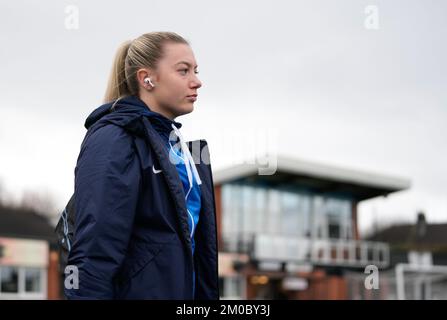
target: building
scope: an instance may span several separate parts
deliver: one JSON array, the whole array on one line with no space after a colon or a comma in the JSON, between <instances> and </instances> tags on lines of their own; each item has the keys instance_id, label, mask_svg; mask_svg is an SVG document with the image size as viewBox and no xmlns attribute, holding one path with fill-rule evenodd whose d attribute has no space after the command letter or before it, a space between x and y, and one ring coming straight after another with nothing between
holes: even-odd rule
<instances>
[{"instance_id":1,"label":"building","mask_svg":"<svg viewBox=\"0 0 447 320\"><path fill-rule=\"evenodd\" d=\"M371 299L401 299L422 300L447 299L447 223L441 224L428 224L424 213L420 212L415 224L405 224L389 226L377 232L368 239L372 241L379 241L387 243L390 248L390 264L388 270L380 275L381 290L374 295L368 294L357 285L357 293ZM353 277L352 285L355 281L355 277Z\"/></svg>"},{"instance_id":2,"label":"building","mask_svg":"<svg viewBox=\"0 0 447 320\"><path fill-rule=\"evenodd\" d=\"M367 265L374 265L383 271L390 266L389 246L386 242L361 240L358 230L358 202L408 189L411 182L406 179L324 165L285 157L278 157L275 175L259 175L256 165L242 164L214 172L214 181L217 211L219 243L219 273L222 298L253 299L350 299L346 274L363 272Z\"/></svg>"},{"instance_id":3,"label":"building","mask_svg":"<svg viewBox=\"0 0 447 320\"><path fill-rule=\"evenodd\" d=\"M58 299L60 295L60 287L58 259L54 229L44 217L37 214L31 210L0 205L0 299Z\"/></svg>"}]
</instances>

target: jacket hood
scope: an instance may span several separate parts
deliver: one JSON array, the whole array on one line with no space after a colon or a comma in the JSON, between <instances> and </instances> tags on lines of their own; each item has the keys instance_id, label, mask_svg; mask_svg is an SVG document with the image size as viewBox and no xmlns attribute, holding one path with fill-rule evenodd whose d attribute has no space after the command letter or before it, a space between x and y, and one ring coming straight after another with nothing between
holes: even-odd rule
<instances>
[{"instance_id":1,"label":"jacket hood","mask_svg":"<svg viewBox=\"0 0 447 320\"><path fill-rule=\"evenodd\" d=\"M139 127L137 124L139 118L143 116L147 117L157 132L164 137L168 138L169 134L172 130L172 123L179 129L182 125L178 122L167 118L159 113L151 111L149 106L145 104L142 100L135 96L128 96L115 101L104 104L94 110L87 118L84 125L87 130L96 123L105 122L111 123L137 132Z\"/></svg>"}]
</instances>

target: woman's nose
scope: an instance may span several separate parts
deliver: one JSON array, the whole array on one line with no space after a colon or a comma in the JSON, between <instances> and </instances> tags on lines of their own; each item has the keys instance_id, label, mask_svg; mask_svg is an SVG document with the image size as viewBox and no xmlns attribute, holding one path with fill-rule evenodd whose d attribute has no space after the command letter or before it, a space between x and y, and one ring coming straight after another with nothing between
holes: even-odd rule
<instances>
[{"instance_id":1,"label":"woman's nose","mask_svg":"<svg viewBox=\"0 0 447 320\"><path fill-rule=\"evenodd\" d=\"M202 82L200 80L196 75L195 78L193 81L193 87L198 89L199 88L202 86Z\"/></svg>"}]
</instances>

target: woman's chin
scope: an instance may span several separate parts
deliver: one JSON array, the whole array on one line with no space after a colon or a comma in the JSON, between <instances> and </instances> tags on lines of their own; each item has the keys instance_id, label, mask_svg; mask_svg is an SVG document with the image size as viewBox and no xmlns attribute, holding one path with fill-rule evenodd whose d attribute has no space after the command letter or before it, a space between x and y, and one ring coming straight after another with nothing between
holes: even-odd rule
<instances>
[{"instance_id":1,"label":"woman's chin","mask_svg":"<svg viewBox=\"0 0 447 320\"><path fill-rule=\"evenodd\" d=\"M178 115L185 115L191 113L194 109L194 105L191 101L190 103L184 104L178 111Z\"/></svg>"}]
</instances>

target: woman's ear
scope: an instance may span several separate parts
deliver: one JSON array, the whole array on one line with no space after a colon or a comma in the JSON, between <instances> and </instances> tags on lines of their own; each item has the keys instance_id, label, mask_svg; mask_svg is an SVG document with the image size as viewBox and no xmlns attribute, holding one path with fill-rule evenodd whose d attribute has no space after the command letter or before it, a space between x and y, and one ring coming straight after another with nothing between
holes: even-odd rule
<instances>
[{"instance_id":1,"label":"woman's ear","mask_svg":"<svg viewBox=\"0 0 447 320\"><path fill-rule=\"evenodd\" d=\"M155 86L151 70L150 69L142 68L137 71L136 75L139 86L144 88L148 90L150 90Z\"/></svg>"}]
</instances>

